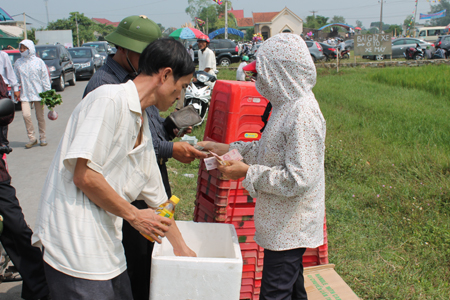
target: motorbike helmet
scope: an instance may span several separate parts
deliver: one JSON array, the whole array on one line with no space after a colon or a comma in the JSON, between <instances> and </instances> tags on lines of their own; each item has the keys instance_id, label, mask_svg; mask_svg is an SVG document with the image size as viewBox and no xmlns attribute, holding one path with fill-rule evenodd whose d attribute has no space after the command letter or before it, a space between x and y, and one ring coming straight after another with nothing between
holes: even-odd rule
<instances>
[{"instance_id":1,"label":"motorbike helmet","mask_svg":"<svg viewBox=\"0 0 450 300\"><path fill-rule=\"evenodd\" d=\"M207 43L208 45L210 42L210 40L208 36L204 34L202 35L201 35L197 38L197 42L199 42L203 41Z\"/></svg>"},{"instance_id":2,"label":"motorbike helmet","mask_svg":"<svg viewBox=\"0 0 450 300\"><path fill-rule=\"evenodd\" d=\"M248 61L249 60L248 56L244 56L246 55L242 56L242 61Z\"/></svg>"},{"instance_id":3,"label":"motorbike helmet","mask_svg":"<svg viewBox=\"0 0 450 300\"><path fill-rule=\"evenodd\" d=\"M2 98L4 99L0 99L0 126L6 126L10 124L13 120L14 119L15 107L14 103L8 98Z\"/></svg>"},{"instance_id":4,"label":"motorbike helmet","mask_svg":"<svg viewBox=\"0 0 450 300\"><path fill-rule=\"evenodd\" d=\"M148 44L156 40L162 36L161 30L157 24L143 15L138 16L130 16L123 19L117 27L116 30L105 37L106 41L115 45L141 54Z\"/></svg>"}]
</instances>

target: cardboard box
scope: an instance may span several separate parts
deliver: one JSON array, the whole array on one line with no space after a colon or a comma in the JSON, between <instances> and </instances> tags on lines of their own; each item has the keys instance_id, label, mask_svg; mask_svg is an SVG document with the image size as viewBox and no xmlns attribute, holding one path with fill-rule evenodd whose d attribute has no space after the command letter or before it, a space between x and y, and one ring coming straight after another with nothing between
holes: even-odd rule
<instances>
[{"instance_id":1,"label":"cardboard box","mask_svg":"<svg viewBox=\"0 0 450 300\"><path fill-rule=\"evenodd\" d=\"M308 296L308 300L358 300L360 299L334 270L335 264L325 264L327 265L322 265L305 268L303 273L305 282L305 288Z\"/></svg>"}]
</instances>

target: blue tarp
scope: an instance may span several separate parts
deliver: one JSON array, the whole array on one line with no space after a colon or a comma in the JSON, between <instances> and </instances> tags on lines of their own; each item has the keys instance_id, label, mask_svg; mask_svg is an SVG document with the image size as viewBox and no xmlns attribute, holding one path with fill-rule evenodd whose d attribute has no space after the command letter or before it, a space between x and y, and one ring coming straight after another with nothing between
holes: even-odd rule
<instances>
[{"instance_id":1,"label":"blue tarp","mask_svg":"<svg viewBox=\"0 0 450 300\"><path fill-rule=\"evenodd\" d=\"M420 13L420 19L434 19L441 18L446 16L446 9L445 9L441 11L436 13L430 14L424 14Z\"/></svg>"},{"instance_id":2,"label":"blue tarp","mask_svg":"<svg viewBox=\"0 0 450 300\"><path fill-rule=\"evenodd\" d=\"M0 21L11 21L13 20L11 16L5 11L1 8L0 9Z\"/></svg>"},{"instance_id":3,"label":"blue tarp","mask_svg":"<svg viewBox=\"0 0 450 300\"><path fill-rule=\"evenodd\" d=\"M242 38L244 37L244 33L236 29L232 28L228 28L228 34L238 35L238 36ZM208 35L210 39L212 39L217 36L217 35L222 34L225 32L225 28L221 28L221 29L216 30Z\"/></svg>"},{"instance_id":4,"label":"blue tarp","mask_svg":"<svg viewBox=\"0 0 450 300\"><path fill-rule=\"evenodd\" d=\"M330 27L339 26L344 28L348 30L349 28L353 28L354 30L354 27L350 25L341 23L332 23L334 24L329 24L322 27L317 30L322 30L328 27Z\"/></svg>"}]
</instances>

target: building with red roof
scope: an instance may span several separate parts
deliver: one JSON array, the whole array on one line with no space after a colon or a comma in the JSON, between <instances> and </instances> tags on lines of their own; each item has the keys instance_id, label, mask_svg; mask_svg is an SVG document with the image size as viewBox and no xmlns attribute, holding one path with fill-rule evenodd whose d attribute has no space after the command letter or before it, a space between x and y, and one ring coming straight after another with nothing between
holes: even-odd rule
<instances>
[{"instance_id":1,"label":"building with red roof","mask_svg":"<svg viewBox=\"0 0 450 300\"><path fill-rule=\"evenodd\" d=\"M121 23L119 22L113 22L108 20L104 18L92 18L92 20L96 23L102 24L109 25L116 27Z\"/></svg>"}]
</instances>

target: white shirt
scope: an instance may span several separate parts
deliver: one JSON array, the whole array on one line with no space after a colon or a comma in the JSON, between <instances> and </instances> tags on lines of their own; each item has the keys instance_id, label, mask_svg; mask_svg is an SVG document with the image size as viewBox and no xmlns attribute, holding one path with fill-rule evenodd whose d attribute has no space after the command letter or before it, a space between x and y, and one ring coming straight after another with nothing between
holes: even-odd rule
<instances>
[{"instance_id":1,"label":"white shirt","mask_svg":"<svg viewBox=\"0 0 450 300\"><path fill-rule=\"evenodd\" d=\"M41 241L45 248L44 261L57 270L74 277L95 280L108 280L117 276L126 270L126 262L122 242L122 219L102 209L92 202L73 182L73 175L78 157L87 159L89 168L103 175L112 188L126 201L143 200L151 207L156 207L165 202L167 198L153 148L151 134L148 126L143 126L142 144L133 149L142 124L148 124L147 114L142 115L138 93L132 80L124 84L102 86L87 95L74 110L68 122L66 129L50 167L41 196L35 230L32 240L33 244Z\"/></svg>"},{"instance_id":2,"label":"white shirt","mask_svg":"<svg viewBox=\"0 0 450 300\"><path fill-rule=\"evenodd\" d=\"M283 33L272 37L262 44L258 51L256 68L259 75L255 84L259 93L273 104L272 114L259 141L251 142L236 142L230 145L230 149L238 149L250 167L242 184L252 197L257 198L255 212L256 242L263 248L275 251L303 248L316 248L324 243L323 229L325 208L325 187L324 164L326 124L312 90L316 81L316 69L309 55L308 47L299 35Z\"/></svg>"},{"instance_id":3,"label":"white shirt","mask_svg":"<svg viewBox=\"0 0 450 300\"><path fill-rule=\"evenodd\" d=\"M19 87L17 79L10 60L9 56L6 52L2 51L0 51L0 74L3 78L5 84L9 85L14 88L13 89L14 91L18 91Z\"/></svg>"},{"instance_id":4,"label":"white shirt","mask_svg":"<svg viewBox=\"0 0 450 300\"><path fill-rule=\"evenodd\" d=\"M236 74L236 80L239 81L245 81L245 72L243 71L243 67L244 67L248 64L245 61L241 63L238 68Z\"/></svg>"},{"instance_id":5,"label":"white shirt","mask_svg":"<svg viewBox=\"0 0 450 300\"><path fill-rule=\"evenodd\" d=\"M343 42L339 43L339 45L340 51L344 51L345 49L345 44L346 43Z\"/></svg>"},{"instance_id":6,"label":"white shirt","mask_svg":"<svg viewBox=\"0 0 450 300\"><path fill-rule=\"evenodd\" d=\"M214 52L210 49L208 48L207 47L203 53L200 49L198 52L199 68L199 70L203 71L207 68L211 69L208 73L212 75L216 76L215 72L216 68L216 60Z\"/></svg>"}]
</instances>

